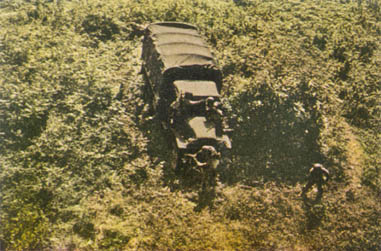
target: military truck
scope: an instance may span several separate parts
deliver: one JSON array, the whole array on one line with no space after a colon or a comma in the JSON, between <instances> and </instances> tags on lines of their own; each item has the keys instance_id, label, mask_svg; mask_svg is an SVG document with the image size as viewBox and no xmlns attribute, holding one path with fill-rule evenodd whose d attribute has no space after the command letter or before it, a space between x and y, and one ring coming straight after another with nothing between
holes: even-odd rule
<instances>
[{"instance_id":1,"label":"military truck","mask_svg":"<svg viewBox=\"0 0 381 251\"><path fill-rule=\"evenodd\" d=\"M142 53L142 70L152 101L152 107L161 122L163 128L167 129L173 137L174 147L180 158L187 153L193 154L206 145L213 147L220 152L231 148L231 142L227 133L228 129L224 122L224 116L220 101L220 93L222 85L222 75L215 62L210 50L195 26L186 23L170 22L162 22L148 25L145 29L144 33Z\"/></svg>"}]
</instances>

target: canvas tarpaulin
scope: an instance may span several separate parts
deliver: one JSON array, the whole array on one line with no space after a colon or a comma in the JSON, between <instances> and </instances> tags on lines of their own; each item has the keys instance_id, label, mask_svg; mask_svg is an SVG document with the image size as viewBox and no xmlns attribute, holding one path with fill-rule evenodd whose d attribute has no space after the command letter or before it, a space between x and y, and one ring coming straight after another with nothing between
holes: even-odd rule
<instances>
[{"instance_id":1,"label":"canvas tarpaulin","mask_svg":"<svg viewBox=\"0 0 381 251\"><path fill-rule=\"evenodd\" d=\"M220 91L222 78L221 73L216 66L212 55L207 45L199 34L197 30L194 26L182 23L156 23L148 26L146 32L143 44L143 58L149 69L152 69L152 72L148 73L152 79L156 79L161 81L155 81L160 85L164 82L169 82L180 79L203 80L208 80L216 82L218 90ZM152 76L155 75L161 74L161 76Z\"/></svg>"},{"instance_id":2,"label":"canvas tarpaulin","mask_svg":"<svg viewBox=\"0 0 381 251\"><path fill-rule=\"evenodd\" d=\"M195 65L214 65L213 57L208 47L193 26L185 25L179 27L167 26L166 23L160 23L158 24L153 24L148 27L149 32L156 50L161 56L165 69L184 66Z\"/></svg>"}]
</instances>

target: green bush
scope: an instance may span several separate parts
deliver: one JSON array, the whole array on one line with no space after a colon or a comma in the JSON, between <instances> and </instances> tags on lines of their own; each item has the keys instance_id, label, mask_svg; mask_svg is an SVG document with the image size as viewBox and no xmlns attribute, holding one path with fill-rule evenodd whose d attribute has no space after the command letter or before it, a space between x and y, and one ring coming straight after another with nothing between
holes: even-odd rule
<instances>
[{"instance_id":1,"label":"green bush","mask_svg":"<svg viewBox=\"0 0 381 251\"><path fill-rule=\"evenodd\" d=\"M33 250L40 249L47 247L50 234L50 225L49 221L42 210L38 206L31 204L19 204L7 209L6 210L12 214L2 214L1 220L2 224L1 238L3 243L2 247L8 250Z\"/></svg>"},{"instance_id":2,"label":"green bush","mask_svg":"<svg viewBox=\"0 0 381 251\"><path fill-rule=\"evenodd\" d=\"M319 138L324 125L323 120L324 109L318 96L311 83L302 83L286 87L281 84L277 85L264 82L250 89L245 89L251 87L244 87L230 97L232 125L235 130L233 140L235 144L234 151L242 166L239 168L242 172L240 180L245 179L252 180L262 176L265 180L272 179L286 181L297 181L302 179L311 163L325 161L319 145Z\"/></svg>"}]
</instances>

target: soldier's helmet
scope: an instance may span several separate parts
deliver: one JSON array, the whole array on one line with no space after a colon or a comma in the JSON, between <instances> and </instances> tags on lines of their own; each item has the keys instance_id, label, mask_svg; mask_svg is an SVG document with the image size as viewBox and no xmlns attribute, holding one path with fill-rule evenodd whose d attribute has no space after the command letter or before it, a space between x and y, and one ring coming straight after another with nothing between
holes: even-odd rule
<instances>
[{"instance_id":1,"label":"soldier's helmet","mask_svg":"<svg viewBox=\"0 0 381 251\"><path fill-rule=\"evenodd\" d=\"M207 106L212 107L215 100L214 97L208 97L206 100L206 102Z\"/></svg>"}]
</instances>

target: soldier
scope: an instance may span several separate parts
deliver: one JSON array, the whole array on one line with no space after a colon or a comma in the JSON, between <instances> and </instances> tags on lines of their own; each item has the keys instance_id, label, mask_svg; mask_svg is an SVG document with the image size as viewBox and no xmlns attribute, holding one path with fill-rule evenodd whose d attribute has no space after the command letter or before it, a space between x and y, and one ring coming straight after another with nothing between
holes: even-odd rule
<instances>
[{"instance_id":1,"label":"soldier","mask_svg":"<svg viewBox=\"0 0 381 251\"><path fill-rule=\"evenodd\" d=\"M309 172L308 182L304 188L303 189L302 194L303 198L305 195L311 187L315 184L317 185L318 191L318 196L316 197L320 198L321 197L323 192L322 185L328 181L329 179L329 171L323 167L324 166L318 163L315 163Z\"/></svg>"},{"instance_id":2,"label":"soldier","mask_svg":"<svg viewBox=\"0 0 381 251\"><path fill-rule=\"evenodd\" d=\"M213 123L216 127L216 131L217 135L221 135L223 131L223 124L222 126L223 121L222 120L223 112L221 108L221 103L213 98L214 97L208 97L206 100L206 105L205 109L206 111L206 115L207 119Z\"/></svg>"},{"instance_id":3,"label":"soldier","mask_svg":"<svg viewBox=\"0 0 381 251\"><path fill-rule=\"evenodd\" d=\"M196 101L192 101L192 94L188 92L183 93L181 92L176 99L170 105L169 113L171 118L177 117L179 121L183 121L188 117L193 115L195 109L194 107L198 106L203 103L203 100ZM170 123L173 124L174 122ZM173 118L172 121L174 120Z\"/></svg>"},{"instance_id":4,"label":"soldier","mask_svg":"<svg viewBox=\"0 0 381 251\"><path fill-rule=\"evenodd\" d=\"M186 123L186 120L189 116L187 108L184 99L184 95L182 92L170 105L168 113L168 118L170 127L175 130L182 131L183 133L184 138L187 139L191 138L195 136L193 129Z\"/></svg>"},{"instance_id":5,"label":"soldier","mask_svg":"<svg viewBox=\"0 0 381 251\"><path fill-rule=\"evenodd\" d=\"M187 112L190 116L197 116L203 108L205 104L205 100L204 99L198 100L193 100L193 96L191 93L187 92L185 92L183 100L184 100L184 104L186 108Z\"/></svg>"},{"instance_id":6,"label":"soldier","mask_svg":"<svg viewBox=\"0 0 381 251\"><path fill-rule=\"evenodd\" d=\"M194 160L202 175L203 188L206 184L206 182L215 176L215 169L218 167L220 155L213 146L204 145L197 153L193 154L187 154L185 155L190 157Z\"/></svg>"},{"instance_id":7,"label":"soldier","mask_svg":"<svg viewBox=\"0 0 381 251\"><path fill-rule=\"evenodd\" d=\"M207 113L210 113L210 115L215 116L215 115L221 117L219 116L223 116L223 112L221 108L221 106L222 106L220 102L214 99L216 98L212 97L208 97L206 100L206 108L205 108Z\"/></svg>"}]
</instances>

